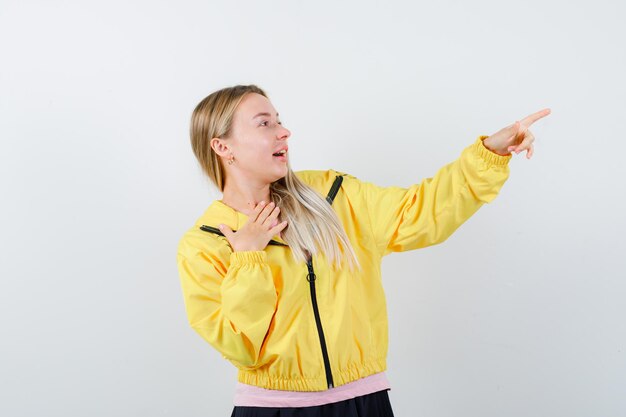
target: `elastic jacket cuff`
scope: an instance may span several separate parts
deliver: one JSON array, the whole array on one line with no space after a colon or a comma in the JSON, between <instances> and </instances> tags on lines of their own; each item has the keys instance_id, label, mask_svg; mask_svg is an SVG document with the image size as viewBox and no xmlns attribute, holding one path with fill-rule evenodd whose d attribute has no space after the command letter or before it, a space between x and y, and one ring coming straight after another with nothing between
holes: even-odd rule
<instances>
[{"instance_id":1,"label":"elastic jacket cuff","mask_svg":"<svg viewBox=\"0 0 626 417\"><path fill-rule=\"evenodd\" d=\"M490 136L487 135L481 135L474 143L473 147L476 152L486 161L491 165L507 165L511 158L512 158L512 154L504 155L500 155L490 150L484 145L483 141Z\"/></svg>"},{"instance_id":2,"label":"elastic jacket cuff","mask_svg":"<svg viewBox=\"0 0 626 417\"><path fill-rule=\"evenodd\" d=\"M255 263L267 263L267 255L265 251L235 251L230 254L230 261L231 265L241 265Z\"/></svg>"}]
</instances>

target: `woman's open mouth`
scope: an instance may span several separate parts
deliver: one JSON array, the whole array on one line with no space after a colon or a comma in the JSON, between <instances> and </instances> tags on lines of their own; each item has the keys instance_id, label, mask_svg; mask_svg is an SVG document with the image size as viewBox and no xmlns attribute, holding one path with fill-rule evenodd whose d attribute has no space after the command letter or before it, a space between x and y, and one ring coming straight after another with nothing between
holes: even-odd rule
<instances>
[{"instance_id":1,"label":"woman's open mouth","mask_svg":"<svg viewBox=\"0 0 626 417\"><path fill-rule=\"evenodd\" d=\"M284 150L274 154L272 155L277 159L281 161L287 161L287 152L288 151Z\"/></svg>"}]
</instances>

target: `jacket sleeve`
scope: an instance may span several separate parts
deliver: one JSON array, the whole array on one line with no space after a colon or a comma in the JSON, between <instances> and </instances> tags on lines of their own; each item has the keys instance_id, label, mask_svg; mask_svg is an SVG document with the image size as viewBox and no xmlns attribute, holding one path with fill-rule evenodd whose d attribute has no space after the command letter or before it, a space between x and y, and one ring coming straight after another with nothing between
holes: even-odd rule
<instances>
[{"instance_id":1,"label":"jacket sleeve","mask_svg":"<svg viewBox=\"0 0 626 417\"><path fill-rule=\"evenodd\" d=\"M463 150L459 158L439 169L433 177L424 179L421 183L412 185L407 188L395 186L383 187L367 182L361 182L360 189L369 215L373 235L381 257L393 252L408 251L433 245L443 242L484 204L493 201L509 175L508 163L512 155L501 156L486 148L481 141L489 136L479 136L474 143Z\"/></svg>"},{"instance_id":2,"label":"jacket sleeve","mask_svg":"<svg viewBox=\"0 0 626 417\"><path fill-rule=\"evenodd\" d=\"M192 257L184 255L179 251L177 255L177 261L189 324L197 333L239 369L250 370L262 366L259 360L262 347L276 308L277 295L270 267L267 262L267 255L265 251L242 251L226 252L220 256L202 251L195 252ZM222 259L229 259L229 264L224 263Z\"/></svg>"}]
</instances>

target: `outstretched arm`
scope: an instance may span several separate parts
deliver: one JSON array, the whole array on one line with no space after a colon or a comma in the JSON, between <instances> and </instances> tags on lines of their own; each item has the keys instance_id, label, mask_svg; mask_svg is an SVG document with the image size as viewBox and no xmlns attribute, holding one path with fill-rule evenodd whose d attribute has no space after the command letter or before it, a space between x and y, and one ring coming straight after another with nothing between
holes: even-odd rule
<instances>
[{"instance_id":1,"label":"outstretched arm","mask_svg":"<svg viewBox=\"0 0 626 417\"><path fill-rule=\"evenodd\" d=\"M459 158L439 169L433 177L427 178L406 188L397 186L383 187L348 176L344 181L346 187L350 187L356 195L360 195L369 216L373 236L380 256L384 256L392 252L402 252L434 245L444 241L485 203L489 203L494 199L509 176L509 168L508 163L512 156L502 156L494 153L485 147L482 141L489 136L480 136L475 142L464 149Z\"/></svg>"},{"instance_id":2,"label":"outstretched arm","mask_svg":"<svg viewBox=\"0 0 626 417\"><path fill-rule=\"evenodd\" d=\"M493 201L510 174L508 163L512 156L510 150L514 149L518 152L528 149L527 159L532 155L534 137L528 129L534 122L550 114L550 109L543 109L489 136L481 136L471 145L465 148L458 159L444 166L432 177L423 180L406 188L394 186L383 187L348 176L346 186L351 187L361 196L369 214L372 232L381 256L394 252L413 250L443 242L484 204Z\"/></svg>"}]
</instances>

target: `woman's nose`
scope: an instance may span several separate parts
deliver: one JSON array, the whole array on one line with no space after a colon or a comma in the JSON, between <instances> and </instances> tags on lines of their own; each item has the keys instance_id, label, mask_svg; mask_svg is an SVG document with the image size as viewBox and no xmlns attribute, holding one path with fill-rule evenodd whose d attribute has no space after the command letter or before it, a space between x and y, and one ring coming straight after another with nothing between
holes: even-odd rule
<instances>
[{"instance_id":1,"label":"woman's nose","mask_svg":"<svg viewBox=\"0 0 626 417\"><path fill-rule=\"evenodd\" d=\"M282 129L279 133L279 138L286 139L290 137L291 136L291 132L286 128L282 127Z\"/></svg>"}]
</instances>

